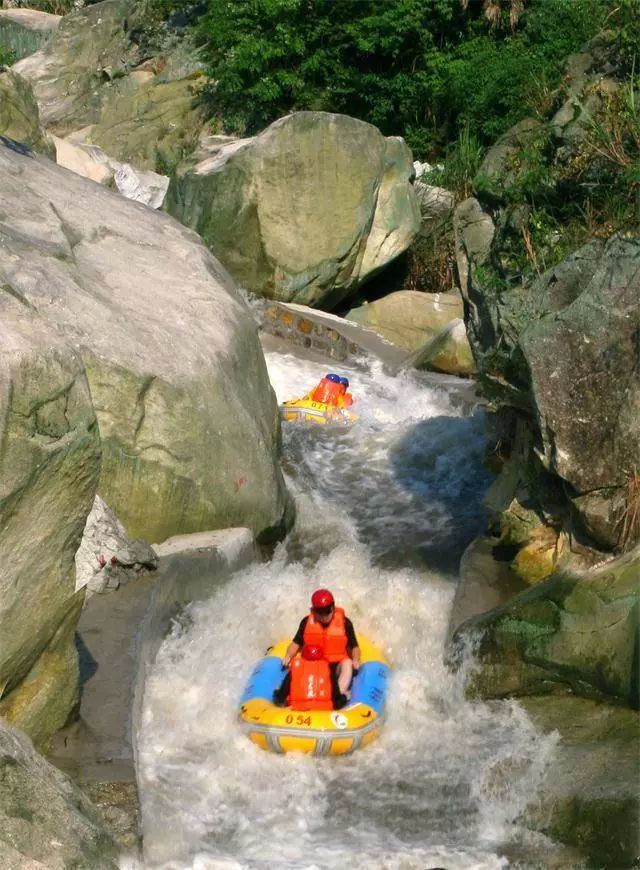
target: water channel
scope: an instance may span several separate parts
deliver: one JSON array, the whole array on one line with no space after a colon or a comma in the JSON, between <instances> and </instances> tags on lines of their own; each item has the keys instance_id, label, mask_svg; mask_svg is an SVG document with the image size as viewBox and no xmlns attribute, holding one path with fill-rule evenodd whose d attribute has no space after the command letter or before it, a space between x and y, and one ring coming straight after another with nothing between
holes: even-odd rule
<instances>
[{"instance_id":1,"label":"water channel","mask_svg":"<svg viewBox=\"0 0 640 870\"><path fill-rule=\"evenodd\" d=\"M518 823L518 817L534 793L553 752L554 737L541 737L517 703L474 703L463 698L464 668L455 675L444 666L443 655L460 554L468 542L483 529L482 495L491 479L481 463L485 444L482 409L474 407L472 384L412 372L391 377L376 363L336 368L350 378L359 420L349 429L283 424L284 467L297 510L296 527L269 560L236 575L206 602L194 604L161 648L146 694L139 763L142 788L153 789L162 820L153 833L166 870L246 870L363 867L384 870L500 868L514 865L504 854L540 850L540 843ZM381 643L393 667L387 719L380 741L346 758L326 759L265 753L243 737L236 725L237 701L254 663L274 640L291 636L308 607L310 592L318 586L328 586L361 632ZM272 384L280 401L305 393L327 369L327 363L271 351L266 354Z\"/></svg>"}]
</instances>

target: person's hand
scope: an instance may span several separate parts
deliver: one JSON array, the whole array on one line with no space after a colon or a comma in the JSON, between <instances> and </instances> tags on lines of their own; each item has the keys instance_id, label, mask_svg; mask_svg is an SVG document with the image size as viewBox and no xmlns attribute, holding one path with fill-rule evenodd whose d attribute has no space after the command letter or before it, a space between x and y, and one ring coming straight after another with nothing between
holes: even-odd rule
<instances>
[{"instance_id":1,"label":"person's hand","mask_svg":"<svg viewBox=\"0 0 640 870\"><path fill-rule=\"evenodd\" d=\"M355 660L354 658L353 663L353 667L354 671L358 672L361 666L361 661L359 660Z\"/></svg>"},{"instance_id":2,"label":"person's hand","mask_svg":"<svg viewBox=\"0 0 640 870\"><path fill-rule=\"evenodd\" d=\"M282 660L281 670L285 670L289 667L290 663L290 659L289 657L285 655Z\"/></svg>"}]
</instances>

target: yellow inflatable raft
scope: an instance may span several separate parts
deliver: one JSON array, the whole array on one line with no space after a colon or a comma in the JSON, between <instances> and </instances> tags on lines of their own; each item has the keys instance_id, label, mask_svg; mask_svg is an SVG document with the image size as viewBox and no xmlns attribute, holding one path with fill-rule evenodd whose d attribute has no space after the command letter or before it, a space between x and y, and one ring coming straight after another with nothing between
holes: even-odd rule
<instances>
[{"instance_id":1,"label":"yellow inflatable raft","mask_svg":"<svg viewBox=\"0 0 640 870\"><path fill-rule=\"evenodd\" d=\"M281 418L286 421L310 422L325 425L329 423L341 425L350 425L357 419L357 415L348 409L331 406L323 402L318 402L310 398L309 394L302 398L285 402L280 407Z\"/></svg>"},{"instance_id":2,"label":"yellow inflatable raft","mask_svg":"<svg viewBox=\"0 0 640 870\"><path fill-rule=\"evenodd\" d=\"M272 700L273 693L284 677L282 661L290 641L284 640L271 647L253 671L240 703L239 715L241 726L251 740L263 749L279 753L293 752L312 753L317 756L347 754L371 742L378 736L383 723L388 677L390 668L381 651L373 643L359 635L358 639L362 655L362 664L352 683L350 703L340 710L317 710L301 712L275 706Z\"/></svg>"}]
</instances>

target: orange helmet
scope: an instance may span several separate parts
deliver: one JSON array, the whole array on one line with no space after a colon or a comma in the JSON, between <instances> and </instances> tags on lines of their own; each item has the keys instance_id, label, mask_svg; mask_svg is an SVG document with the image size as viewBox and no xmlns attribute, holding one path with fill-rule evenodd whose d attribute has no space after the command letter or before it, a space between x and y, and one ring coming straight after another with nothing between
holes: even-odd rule
<instances>
[{"instance_id":1,"label":"orange helmet","mask_svg":"<svg viewBox=\"0 0 640 870\"><path fill-rule=\"evenodd\" d=\"M316 661L320 660L324 658L323 651L321 647L317 645L310 645L308 644L303 647L301 654L304 659L312 661Z\"/></svg>"}]
</instances>

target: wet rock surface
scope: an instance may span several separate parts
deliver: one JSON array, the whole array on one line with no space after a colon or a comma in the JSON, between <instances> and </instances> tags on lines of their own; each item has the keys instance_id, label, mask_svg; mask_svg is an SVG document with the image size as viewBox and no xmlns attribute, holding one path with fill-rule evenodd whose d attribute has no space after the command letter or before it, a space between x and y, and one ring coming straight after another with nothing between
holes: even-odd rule
<instances>
[{"instance_id":1,"label":"wet rock surface","mask_svg":"<svg viewBox=\"0 0 640 870\"><path fill-rule=\"evenodd\" d=\"M560 739L542 787L540 800L527 809L528 823L552 838L578 848L590 866L619 868L635 866L640 856L640 799L637 786L640 779L640 714L636 711L573 697L522 699L522 704L535 723L545 732L558 731Z\"/></svg>"}]
</instances>

